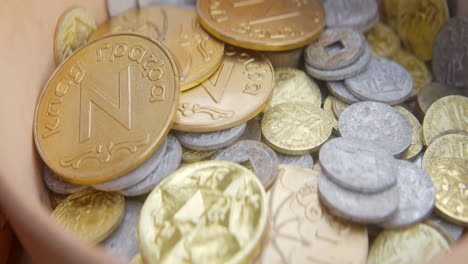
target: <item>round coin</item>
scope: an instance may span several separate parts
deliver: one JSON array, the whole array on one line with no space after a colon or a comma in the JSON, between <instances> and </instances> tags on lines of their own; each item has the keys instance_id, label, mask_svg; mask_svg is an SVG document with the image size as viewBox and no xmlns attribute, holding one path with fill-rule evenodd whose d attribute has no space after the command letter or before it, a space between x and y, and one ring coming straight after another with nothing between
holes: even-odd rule
<instances>
[{"instance_id":1,"label":"round coin","mask_svg":"<svg viewBox=\"0 0 468 264\"><path fill-rule=\"evenodd\" d=\"M182 150L182 162L187 163L192 163L210 159L211 157L217 150L204 151L198 150L194 150L187 148L183 147Z\"/></svg>"},{"instance_id":2,"label":"round coin","mask_svg":"<svg viewBox=\"0 0 468 264\"><path fill-rule=\"evenodd\" d=\"M335 117L339 119L341 115L346 108L350 106L350 105L339 100L338 98L334 97L333 96L332 103L332 109L335 116Z\"/></svg>"},{"instance_id":3,"label":"round coin","mask_svg":"<svg viewBox=\"0 0 468 264\"><path fill-rule=\"evenodd\" d=\"M367 43L368 42L372 49L372 54L375 56L379 56L389 58L400 49L400 40L397 34L393 30L392 28L384 24L378 23L371 28L366 34Z\"/></svg>"},{"instance_id":4,"label":"round coin","mask_svg":"<svg viewBox=\"0 0 468 264\"><path fill-rule=\"evenodd\" d=\"M82 191L89 187L86 185L81 185L70 183L66 181L65 181L59 177L54 173L45 165L44 164L43 171L43 178L46 185L48 189L56 193L61 194L70 194Z\"/></svg>"},{"instance_id":5,"label":"round coin","mask_svg":"<svg viewBox=\"0 0 468 264\"><path fill-rule=\"evenodd\" d=\"M246 123L246 127L242 135L241 136L238 140L251 140L260 142L262 137L261 132L260 121L255 118L253 118Z\"/></svg>"},{"instance_id":6,"label":"round coin","mask_svg":"<svg viewBox=\"0 0 468 264\"><path fill-rule=\"evenodd\" d=\"M241 137L246 128L246 123L230 128L219 131L213 132L195 133L176 131L175 134L180 141L183 146L195 150L201 150L206 151L219 149L230 145Z\"/></svg>"},{"instance_id":7,"label":"round coin","mask_svg":"<svg viewBox=\"0 0 468 264\"><path fill-rule=\"evenodd\" d=\"M197 12L200 17L200 21L204 28L214 36L223 41L232 45L248 49L267 51L278 51L295 49L306 45L318 38L323 29L325 22L325 14L321 1L317 0L286 2L281 1L277 2L244 0L235 2L224 0L214 2L209 0L201 0L197 2Z\"/></svg>"},{"instance_id":8,"label":"round coin","mask_svg":"<svg viewBox=\"0 0 468 264\"><path fill-rule=\"evenodd\" d=\"M327 0L323 2L327 14L326 19L326 23L327 27L350 27L356 30L365 31L372 27L376 22L376 17L378 17L378 8L377 1L373 0L356 0L352 1L346 0Z\"/></svg>"},{"instance_id":9,"label":"round coin","mask_svg":"<svg viewBox=\"0 0 468 264\"><path fill-rule=\"evenodd\" d=\"M400 157L401 159L410 160L414 159L422 150L423 149L422 136L422 127L417 118L410 112L405 108L399 105L394 107L394 108L408 120L411 125L412 129L412 138L411 143L407 151Z\"/></svg>"},{"instance_id":10,"label":"round coin","mask_svg":"<svg viewBox=\"0 0 468 264\"><path fill-rule=\"evenodd\" d=\"M461 134L448 134L438 138L432 142L424 153L422 164L422 168L426 169L432 164L437 163L437 160L444 158L467 159L468 155L468 148L465 146L468 146L468 136Z\"/></svg>"},{"instance_id":11,"label":"round coin","mask_svg":"<svg viewBox=\"0 0 468 264\"><path fill-rule=\"evenodd\" d=\"M427 84L422 88L417 97L417 103L420 111L425 115L430 106L436 101L441 98L446 96L453 95L463 95L467 96L468 94L461 89L451 86L440 83L434 82Z\"/></svg>"},{"instance_id":12,"label":"round coin","mask_svg":"<svg viewBox=\"0 0 468 264\"><path fill-rule=\"evenodd\" d=\"M59 204L68 197L68 195L55 193L56 192L49 191L49 201L52 209L55 209L58 205Z\"/></svg>"},{"instance_id":13,"label":"round coin","mask_svg":"<svg viewBox=\"0 0 468 264\"><path fill-rule=\"evenodd\" d=\"M330 120L333 131L335 134L339 135L338 119L337 118L334 113L332 106L334 98L333 96L327 96L327 97L324 102L323 107L328 116L329 121Z\"/></svg>"},{"instance_id":14,"label":"round coin","mask_svg":"<svg viewBox=\"0 0 468 264\"><path fill-rule=\"evenodd\" d=\"M95 184L116 178L134 169L144 162L161 144L172 123L179 92L176 66L169 52L159 43L144 37L128 34L122 34L103 38L88 44L65 60L53 74L40 95L36 110L34 122L34 137L37 149L44 162L58 175L73 183L82 184Z\"/></svg>"},{"instance_id":15,"label":"round coin","mask_svg":"<svg viewBox=\"0 0 468 264\"><path fill-rule=\"evenodd\" d=\"M327 87L331 94L335 96L335 97L348 104L352 104L361 101L361 100L357 98L352 94L349 92L345 85L343 81L330 81L326 83Z\"/></svg>"},{"instance_id":16,"label":"round coin","mask_svg":"<svg viewBox=\"0 0 468 264\"><path fill-rule=\"evenodd\" d=\"M297 167L312 169L314 166L314 161L312 155L309 154L297 156L298 155L288 155L277 152L276 152L278 159L279 164L296 166Z\"/></svg>"}]
</instances>

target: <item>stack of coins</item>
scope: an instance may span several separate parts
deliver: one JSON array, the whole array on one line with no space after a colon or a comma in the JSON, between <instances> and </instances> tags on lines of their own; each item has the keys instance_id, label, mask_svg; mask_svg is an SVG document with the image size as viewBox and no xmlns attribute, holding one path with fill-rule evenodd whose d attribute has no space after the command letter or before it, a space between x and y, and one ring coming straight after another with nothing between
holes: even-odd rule
<instances>
[{"instance_id":1,"label":"stack of coins","mask_svg":"<svg viewBox=\"0 0 468 264\"><path fill-rule=\"evenodd\" d=\"M468 63L461 48L468 39L464 28L468 20L461 17L448 19L446 3L438 0L431 10L427 0L383 1L388 25L380 19L377 2L373 0L251 1L221 1L107 0L110 20L98 26L89 10L78 8L67 10L58 23L54 45L57 67L40 95L35 116L34 135L38 151L45 163L43 179L50 192L53 216L59 224L87 243L102 245L107 251L131 263L411 263L424 262L449 249L451 243L460 237L468 221L467 174L468 102L466 96L467 78L463 71ZM432 74L427 62L432 59ZM428 15L434 19L420 20Z\"/></svg>"}]
</instances>

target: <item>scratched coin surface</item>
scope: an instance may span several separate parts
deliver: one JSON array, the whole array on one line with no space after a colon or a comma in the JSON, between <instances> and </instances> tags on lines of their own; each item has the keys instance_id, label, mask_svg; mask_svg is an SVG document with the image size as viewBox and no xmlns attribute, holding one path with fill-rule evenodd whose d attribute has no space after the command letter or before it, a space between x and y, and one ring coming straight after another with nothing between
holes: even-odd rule
<instances>
[{"instance_id":1,"label":"scratched coin surface","mask_svg":"<svg viewBox=\"0 0 468 264\"><path fill-rule=\"evenodd\" d=\"M431 144L436 138L448 132L459 132L468 131L468 97L456 95L451 95L439 99L431 105L427 111L423 121L423 133L424 143L427 145Z\"/></svg>"},{"instance_id":2,"label":"scratched coin surface","mask_svg":"<svg viewBox=\"0 0 468 264\"><path fill-rule=\"evenodd\" d=\"M279 152L276 152L278 159L279 164L296 166L298 167L312 169L314 166L314 161L312 155L308 154L304 155L289 155L283 154Z\"/></svg>"},{"instance_id":3,"label":"scratched coin surface","mask_svg":"<svg viewBox=\"0 0 468 264\"><path fill-rule=\"evenodd\" d=\"M182 150L182 162L187 163L192 163L210 159L213 154L218 150L200 151L202 150L194 150L187 148L183 147Z\"/></svg>"},{"instance_id":4,"label":"scratched coin surface","mask_svg":"<svg viewBox=\"0 0 468 264\"><path fill-rule=\"evenodd\" d=\"M352 104L361 101L361 100L357 98L352 94L349 91L346 87L343 81L330 81L326 83L328 89L332 95L344 102L348 104Z\"/></svg>"},{"instance_id":5,"label":"scratched coin surface","mask_svg":"<svg viewBox=\"0 0 468 264\"><path fill-rule=\"evenodd\" d=\"M378 10L377 1L371 0L356 0L352 1L346 0L327 0L323 2L327 14L326 19L326 23L327 27L350 27L360 31L366 31L374 25L376 21L376 16L378 19Z\"/></svg>"},{"instance_id":6,"label":"scratched coin surface","mask_svg":"<svg viewBox=\"0 0 468 264\"><path fill-rule=\"evenodd\" d=\"M468 155L468 136L460 134L448 134L438 138L431 143L425 151L422 164L423 168L427 169L430 165L436 163L438 159L446 159L444 158L453 159L451 158L460 159L467 159Z\"/></svg>"},{"instance_id":7,"label":"scratched coin surface","mask_svg":"<svg viewBox=\"0 0 468 264\"><path fill-rule=\"evenodd\" d=\"M139 7L138 4L137 0L107 0L107 10L110 17L112 17L120 14L132 9L135 9Z\"/></svg>"},{"instance_id":8,"label":"scratched coin surface","mask_svg":"<svg viewBox=\"0 0 468 264\"><path fill-rule=\"evenodd\" d=\"M304 155L316 150L330 137L332 130L331 122L323 109L308 103L284 103L274 107L263 116L261 123L261 129L266 143L275 150L284 154L297 155Z\"/></svg>"},{"instance_id":9,"label":"scratched coin surface","mask_svg":"<svg viewBox=\"0 0 468 264\"><path fill-rule=\"evenodd\" d=\"M400 49L400 40L398 36L391 27L387 26L386 24L378 23L371 28L365 35L368 42L372 49L372 54L375 56L379 56L389 58Z\"/></svg>"},{"instance_id":10,"label":"scratched coin surface","mask_svg":"<svg viewBox=\"0 0 468 264\"><path fill-rule=\"evenodd\" d=\"M55 71L42 91L36 109L34 124L34 136L37 149L44 162L57 174L72 183L85 184L95 184L119 177L139 166L159 147L171 126L179 93L176 66L169 52L159 43L144 37L128 34L122 34L103 38L87 45L73 54Z\"/></svg>"},{"instance_id":11,"label":"scratched coin surface","mask_svg":"<svg viewBox=\"0 0 468 264\"><path fill-rule=\"evenodd\" d=\"M262 246L261 252L254 263L263 264L281 264L285 263L292 264L315 263L339 263L360 264L366 262L368 247L368 240L366 227L344 221L330 214L326 208L320 203L317 188L317 181L318 173L310 169L299 168L292 166L280 165L279 169L280 173L273 186L267 193L269 212L269 230Z\"/></svg>"},{"instance_id":12,"label":"scratched coin surface","mask_svg":"<svg viewBox=\"0 0 468 264\"><path fill-rule=\"evenodd\" d=\"M209 264L222 263L230 264L243 263L253 252L262 238L266 229L268 213L264 188L253 172L237 164L225 161L206 161L182 167L165 179L153 190L144 203L140 217L138 228L140 251L145 263L182 263L186 261Z\"/></svg>"},{"instance_id":13,"label":"scratched coin surface","mask_svg":"<svg viewBox=\"0 0 468 264\"><path fill-rule=\"evenodd\" d=\"M317 0L303 1L258 1L244 0L238 1L222 0L218 1L202 0L197 2L197 12L200 17L200 21L204 28L214 36L219 39L232 45L248 49L267 51L276 51L289 50L305 46L318 38L324 27L325 23L325 13L321 1Z\"/></svg>"},{"instance_id":14,"label":"scratched coin surface","mask_svg":"<svg viewBox=\"0 0 468 264\"><path fill-rule=\"evenodd\" d=\"M405 108L401 106L395 106L394 108L408 120L411 125L412 129L412 136L411 143L409 147L405 153L400 157L401 159L410 160L414 159L422 150L423 149L422 136L422 127L420 123L416 117L410 112Z\"/></svg>"},{"instance_id":15,"label":"scratched coin surface","mask_svg":"<svg viewBox=\"0 0 468 264\"><path fill-rule=\"evenodd\" d=\"M82 185L70 183L64 180L59 177L54 173L45 165L44 164L43 171L43 178L46 185L48 189L56 193L61 194L70 194L82 191L89 187L86 185Z\"/></svg>"},{"instance_id":16,"label":"scratched coin surface","mask_svg":"<svg viewBox=\"0 0 468 264\"><path fill-rule=\"evenodd\" d=\"M110 34L121 33L135 33L144 35L154 39L158 40L169 48L178 63L178 67L180 76L180 88L182 91L193 87L204 81L216 71L223 60L224 44L211 36L201 27L195 11L188 9L168 6L160 7L155 6L131 10L113 18L101 25L89 39L96 39Z\"/></svg>"},{"instance_id":17,"label":"scratched coin surface","mask_svg":"<svg viewBox=\"0 0 468 264\"><path fill-rule=\"evenodd\" d=\"M391 59L395 61L405 68L410 74L413 80L413 89L410 95L411 100L418 95L422 88L424 86L431 82L432 78L432 75L429 70L425 63L417 57L408 52L400 50L392 55Z\"/></svg>"},{"instance_id":18,"label":"scratched coin surface","mask_svg":"<svg viewBox=\"0 0 468 264\"><path fill-rule=\"evenodd\" d=\"M201 150L205 151L214 150L225 147L230 145L241 137L246 128L246 123L230 128L218 131L212 132L202 132L196 133L176 131L175 134L183 146L195 150Z\"/></svg>"},{"instance_id":19,"label":"scratched coin surface","mask_svg":"<svg viewBox=\"0 0 468 264\"><path fill-rule=\"evenodd\" d=\"M91 33L96 30L97 24L94 16L89 9L81 8L72 8L64 12L57 23L54 41L54 53L55 63L58 65L71 55L75 50L86 44Z\"/></svg>"},{"instance_id":20,"label":"scratched coin surface","mask_svg":"<svg viewBox=\"0 0 468 264\"><path fill-rule=\"evenodd\" d=\"M412 128L410 123L405 117L392 107L386 104L376 102L366 101L354 104L348 107L341 115L339 121L339 128L340 132L343 137L353 137L371 141L390 151L396 157L400 157L408 149L411 144L412 138Z\"/></svg>"},{"instance_id":21,"label":"scratched coin surface","mask_svg":"<svg viewBox=\"0 0 468 264\"><path fill-rule=\"evenodd\" d=\"M468 96L468 92L463 92L463 90L455 87L440 83L433 82L424 86L419 93L417 99L417 103L419 108L424 115L429 108L434 102L443 97L451 95L463 95Z\"/></svg>"},{"instance_id":22,"label":"scratched coin surface","mask_svg":"<svg viewBox=\"0 0 468 264\"><path fill-rule=\"evenodd\" d=\"M409 72L402 66L395 62L382 57L373 57L370 62L367 68L361 73L345 80L345 84L349 91L356 97L362 100L368 100L381 102L389 104L397 104L405 101L411 94L413 87L413 81Z\"/></svg>"},{"instance_id":23,"label":"scratched coin surface","mask_svg":"<svg viewBox=\"0 0 468 264\"><path fill-rule=\"evenodd\" d=\"M125 206L125 202L124 197L116 193L110 193L98 191L92 188L88 188L80 192L70 195L57 206L52 213L52 217L63 227L74 234L80 239L90 243L98 243L102 241L112 233L120 224L124 214Z\"/></svg>"},{"instance_id":24,"label":"scratched coin surface","mask_svg":"<svg viewBox=\"0 0 468 264\"><path fill-rule=\"evenodd\" d=\"M179 103L173 129L190 132L205 132L216 131L232 127L246 122L254 117L263 110L267 102L271 95L274 83L274 74L272 66L266 58L261 54L232 47L227 46L225 50L225 57L219 69L209 78L197 86L182 93ZM239 106L242 101L242 107Z\"/></svg>"}]
</instances>

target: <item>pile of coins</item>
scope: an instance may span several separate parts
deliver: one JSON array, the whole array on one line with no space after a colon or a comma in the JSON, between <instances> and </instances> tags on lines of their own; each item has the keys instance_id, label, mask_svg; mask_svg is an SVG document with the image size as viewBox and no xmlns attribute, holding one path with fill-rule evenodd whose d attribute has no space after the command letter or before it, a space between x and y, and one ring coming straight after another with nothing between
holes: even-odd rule
<instances>
[{"instance_id":1,"label":"pile of coins","mask_svg":"<svg viewBox=\"0 0 468 264\"><path fill-rule=\"evenodd\" d=\"M466 49L468 17L449 17L445 0L384 0L383 7L387 24L381 22L379 7L376 0L240 1L207 1L107 0L110 20L98 26L89 10L78 8L67 10L58 22L54 45L57 67L40 95L35 116L34 137L38 151L45 163L43 179L50 192L52 215L60 225L87 243L100 244L110 253L132 263L422 263L449 249L452 242L460 238L468 221L468 147Z\"/></svg>"}]
</instances>

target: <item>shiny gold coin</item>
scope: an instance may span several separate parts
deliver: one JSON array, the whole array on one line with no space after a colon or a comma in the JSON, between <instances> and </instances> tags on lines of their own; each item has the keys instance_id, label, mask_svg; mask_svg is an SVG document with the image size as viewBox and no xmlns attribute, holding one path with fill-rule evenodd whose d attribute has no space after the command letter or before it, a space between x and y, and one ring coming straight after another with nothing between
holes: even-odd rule
<instances>
[{"instance_id":1,"label":"shiny gold coin","mask_svg":"<svg viewBox=\"0 0 468 264\"><path fill-rule=\"evenodd\" d=\"M431 105L426 114L423 121L423 139L426 146L430 144L438 137L446 133L468 131L468 120L467 116L468 112L468 98L464 96L452 95L454 96L447 96L439 99Z\"/></svg>"},{"instance_id":2,"label":"shiny gold coin","mask_svg":"<svg viewBox=\"0 0 468 264\"><path fill-rule=\"evenodd\" d=\"M368 263L383 264L404 264L427 263L436 256L445 252L449 251L449 245L445 238L435 229L428 225L420 223L400 230L385 230L377 236L372 245L369 252Z\"/></svg>"},{"instance_id":3,"label":"shiny gold coin","mask_svg":"<svg viewBox=\"0 0 468 264\"><path fill-rule=\"evenodd\" d=\"M173 129L190 132L204 132L217 131L235 126L246 122L254 117L263 110L270 97L273 88L274 80L274 74L273 69L269 61L261 54L228 46L226 46L224 60L222 64L215 74L196 87L182 93Z\"/></svg>"},{"instance_id":4,"label":"shiny gold coin","mask_svg":"<svg viewBox=\"0 0 468 264\"><path fill-rule=\"evenodd\" d=\"M331 125L335 133L339 133L339 128L338 121L333 111L332 106L333 96L330 95L326 97L326 98L323 105L323 109L327 112L329 120L331 121Z\"/></svg>"},{"instance_id":5,"label":"shiny gold coin","mask_svg":"<svg viewBox=\"0 0 468 264\"><path fill-rule=\"evenodd\" d=\"M410 160L414 158L420 153L423 148L422 137L422 127L417 118L410 112L405 108L401 106L395 106L394 108L400 113L408 120L412 127L412 139L411 144L408 149L400 158L401 159Z\"/></svg>"},{"instance_id":6,"label":"shiny gold coin","mask_svg":"<svg viewBox=\"0 0 468 264\"><path fill-rule=\"evenodd\" d=\"M176 171L166 178L153 190L144 204L141 212L138 229L140 250L145 263L201 263L205 264L218 263L230 264L237 263L244 263L254 251L265 232L268 215L264 188L253 173L240 165L224 161L205 161L186 166Z\"/></svg>"},{"instance_id":7,"label":"shiny gold coin","mask_svg":"<svg viewBox=\"0 0 468 264\"><path fill-rule=\"evenodd\" d=\"M97 24L94 16L89 9L81 8L73 8L64 12L58 21L55 32L54 45L54 54L55 62L57 65L61 63L73 53L77 49L86 44L91 33L96 30Z\"/></svg>"},{"instance_id":8,"label":"shiny gold coin","mask_svg":"<svg viewBox=\"0 0 468 264\"><path fill-rule=\"evenodd\" d=\"M345 103L337 98L335 97L333 97L332 100L332 109L334 114L337 119L339 119L344 110L349 106L350 106L349 104Z\"/></svg>"},{"instance_id":9,"label":"shiny gold coin","mask_svg":"<svg viewBox=\"0 0 468 264\"><path fill-rule=\"evenodd\" d=\"M118 226L122 220L125 208L125 200L122 195L115 193L97 191L92 188L87 189L69 196L56 207L52 214L59 224L75 234L79 239L96 244L102 241L110 235Z\"/></svg>"},{"instance_id":10,"label":"shiny gold coin","mask_svg":"<svg viewBox=\"0 0 468 264\"><path fill-rule=\"evenodd\" d=\"M284 154L297 155L303 155L318 150L321 145L330 137L332 130L331 122L328 117L327 113L323 109L308 103L284 103L271 108L264 116L261 122L261 129L266 143L272 148Z\"/></svg>"},{"instance_id":11,"label":"shiny gold coin","mask_svg":"<svg viewBox=\"0 0 468 264\"><path fill-rule=\"evenodd\" d=\"M54 193L56 192L49 191L49 198L50 204L53 210L54 209L62 202L62 201L66 199L69 195Z\"/></svg>"},{"instance_id":12,"label":"shiny gold coin","mask_svg":"<svg viewBox=\"0 0 468 264\"><path fill-rule=\"evenodd\" d=\"M324 27L325 19L325 12L322 4L320 0L298 1L271 1L255 0L225 1L201 0L197 2L197 12L200 17L200 22L206 30L219 39L232 45L248 49L267 51L276 51L289 50L305 46L318 38Z\"/></svg>"},{"instance_id":13,"label":"shiny gold coin","mask_svg":"<svg viewBox=\"0 0 468 264\"><path fill-rule=\"evenodd\" d=\"M179 90L176 66L169 52L159 43L148 38L129 34L123 34L107 37L91 43L78 50L62 63L50 78L41 93L36 110L34 124L34 136L37 149L45 163L58 175L70 182L78 184L94 184L118 177L137 167L147 159L159 146L171 127L179 96Z\"/></svg>"},{"instance_id":14,"label":"shiny gold coin","mask_svg":"<svg viewBox=\"0 0 468 264\"><path fill-rule=\"evenodd\" d=\"M217 150L204 151L200 150L194 150L183 147L182 150L182 161L186 163L192 163L210 159Z\"/></svg>"},{"instance_id":15,"label":"shiny gold coin","mask_svg":"<svg viewBox=\"0 0 468 264\"><path fill-rule=\"evenodd\" d=\"M320 89L316 83L303 71L291 68L279 68L275 70L275 83L272 96L265 109L264 112L268 111L272 107L279 104L289 102L301 102L310 103L316 106L320 107L322 101Z\"/></svg>"},{"instance_id":16,"label":"shiny gold coin","mask_svg":"<svg viewBox=\"0 0 468 264\"><path fill-rule=\"evenodd\" d=\"M175 57L179 67L180 77L180 88L182 91L193 87L201 83L214 73L222 62L224 51L224 44L209 35L200 25L195 11L189 9L165 6L167 7L149 7L131 10L112 18L108 21L100 26L96 32L92 34L91 39L96 39L106 35L118 33L136 33L144 35L160 41L165 44Z\"/></svg>"},{"instance_id":17,"label":"shiny gold coin","mask_svg":"<svg viewBox=\"0 0 468 264\"><path fill-rule=\"evenodd\" d=\"M468 159L468 135L458 134L450 134L439 137L435 140L431 144L426 150L424 154L422 165L423 168L428 168L432 164L436 163L440 159Z\"/></svg>"},{"instance_id":18,"label":"shiny gold coin","mask_svg":"<svg viewBox=\"0 0 468 264\"><path fill-rule=\"evenodd\" d=\"M368 239L366 227L341 220L330 214L320 202L318 193L317 180L319 173L312 170L293 166L280 165L278 176L274 184L267 193L269 212L269 230L259 257L255 263L262 264L280 264L285 263L292 264L315 263L338 263L361 264L366 262L368 250Z\"/></svg>"},{"instance_id":19,"label":"shiny gold coin","mask_svg":"<svg viewBox=\"0 0 468 264\"><path fill-rule=\"evenodd\" d=\"M382 23L378 23L371 28L366 34L366 38L372 49L372 54L375 56L380 56L389 58L394 54L400 49L400 40L397 34L393 30L392 28Z\"/></svg>"}]
</instances>

